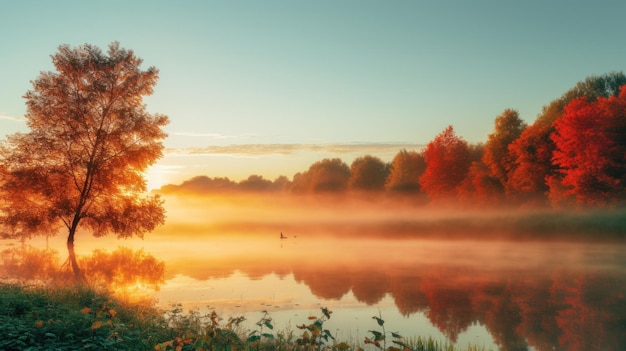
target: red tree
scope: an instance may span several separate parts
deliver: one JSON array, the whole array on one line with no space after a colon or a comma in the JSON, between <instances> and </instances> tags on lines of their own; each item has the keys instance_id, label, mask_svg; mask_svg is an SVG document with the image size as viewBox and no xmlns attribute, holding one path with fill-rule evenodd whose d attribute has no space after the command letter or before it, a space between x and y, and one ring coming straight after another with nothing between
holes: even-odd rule
<instances>
[{"instance_id":1,"label":"red tree","mask_svg":"<svg viewBox=\"0 0 626 351\"><path fill-rule=\"evenodd\" d=\"M556 201L572 199L579 205L605 206L619 201L625 196L626 146L625 140L626 124L626 85L618 97L602 98L590 102L583 98L574 100L567 105L563 117L555 123L555 131L551 137L556 147L553 156L553 163L559 167L559 174L552 178L550 184L550 194L552 199Z\"/></svg>"},{"instance_id":2,"label":"red tree","mask_svg":"<svg viewBox=\"0 0 626 351\"><path fill-rule=\"evenodd\" d=\"M490 170L483 162L472 162L467 176L463 181L459 188L458 195L460 201L469 206L476 207L474 206L482 207L497 206L501 205L504 197L504 193L502 185L498 179L490 174Z\"/></svg>"},{"instance_id":3,"label":"red tree","mask_svg":"<svg viewBox=\"0 0 626 351\"><path fill-rule=\"evenodd\" d=\"M509 177L505 186L508 198L524 203L537 204L543 205L546 201L545 194L548 189L545 178L552 173L553 166L551 160L554 144L550 138L550 134L553 130L552 126L548 124L535 123L524 130L521 134L519 138L509 145L509 150L511 157L516 162L509 173Z\"/></svg>"},{"instance_id":4,"label":"red tree","mask_svg":"<svg viewBox=\"0 0 626 351\"><path fill-rule=\"evenodd\" d=\"M456 136L452 126L448 126L447 128L428 144L424 152L426 164L426 170L419 180L420 185L423 190L431 200L439 200L456 196L458 187L465 178L469 170L470 164L470 155L468 143L461 138Z\"/></svg>"}]
</instances>

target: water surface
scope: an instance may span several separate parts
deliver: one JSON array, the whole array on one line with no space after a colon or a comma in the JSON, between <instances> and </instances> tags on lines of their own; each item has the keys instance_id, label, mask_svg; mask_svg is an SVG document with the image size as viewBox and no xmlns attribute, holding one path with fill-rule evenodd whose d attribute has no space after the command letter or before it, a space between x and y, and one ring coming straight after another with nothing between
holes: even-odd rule
<instances>
[{"instance_id":1,"label":"water surface","mask_svg":"<svg viewBox=\"0 0 626 351\"><path fill-rule=\"evenodd\" d=\"M264 310L270 313L278 330L294 330L312 315L319 316L321 306L333 310L332 318L323 326L341 339L361 342L371 329L379 329L373 316L384 318L386 329L409 337L419 335L449 341L463 347L470 343L490 349L517 350L626 350L626 245L622 240L595 238L593 233L586 239L566 240L569 228L565 226L558 235L549 240L532 233L515 239L508 232L501 235L484 235L475 231L480 228L496 233L500 230L513 232L511 216L483 214L479 222L447 213L425 213L410 209L385 210L383 205L358 206L351 204L301 207L263 202L182 200L170 198L168 223L142 240L93 239L83 234L77 240L77 253L87 255L99 247L114 251L119 246L139 250L165 262L165 275L159 291L153 293L163 308L179 302L187 309L215 310L224 317L245 315L251 329ZM64 255L63 236L48 241ZM456 218L452 229L433 224L437 220L450 222L451 217ZM46 240L38 239L30 243L43 247Z\"/></svg>"}]
</instances>

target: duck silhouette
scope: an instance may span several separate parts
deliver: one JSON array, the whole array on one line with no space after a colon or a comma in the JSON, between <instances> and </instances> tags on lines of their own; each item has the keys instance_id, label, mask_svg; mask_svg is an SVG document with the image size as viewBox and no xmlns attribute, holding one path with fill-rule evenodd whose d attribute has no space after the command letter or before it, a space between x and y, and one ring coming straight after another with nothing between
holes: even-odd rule
<instances>
[{"instance_id":1,"label":"duck silhouette","mask_svg":"<svg viewBox=\"0 0 626 351\"><path fill-rule=\"evenodd\" d=\"M286 239L289 237L285 236L281 231L280 235L280 239Z\"/></svg>"}]
</instances>

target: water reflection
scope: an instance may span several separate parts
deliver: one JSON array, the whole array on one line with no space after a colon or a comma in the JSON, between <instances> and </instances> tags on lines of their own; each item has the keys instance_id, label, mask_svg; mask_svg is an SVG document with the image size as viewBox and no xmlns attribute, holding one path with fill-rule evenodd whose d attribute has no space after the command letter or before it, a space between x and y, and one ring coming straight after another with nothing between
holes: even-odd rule
<instances>
[{"instance_id":1,"label":"water reflection","mask_svg":"<svg viewBox=\"0 0 626 351\"><path fill-rule=\"evenodd\" d=\"M247 305L242 292L256 290L255 305L248 303L247 312L271 307L277 321L285 309L297 309L312 301L325 305L350 297L373 309L362 313L354 309L344 312L336 310L336 319L348 314L346 325L357 323L352 315L358 314L369 324L362 328L373 328L371 316L381 309L386 320L388 303L406 319L421 315L450 340L455 341L477 326L483 326L501 350L625 350L626 344L626 245L619 242L601 243L595 242L480 240L437 240L415 239L389 240L370 237L341 239L341 235L314 235L294 226L287 239L279 239L279 231L256 232L248 234L235 231L220 234L210 231L185 233L170 225L152 234L148 241L130 240L124 243L129 247L107 252L96 248L113 246L118 241L106 239L84 239L79 245L80 262L92 284L107 284L118 289L143 285L172 293L173 302L197 301L199 305ZM24 279L46 279L62 276L64 270L57 251L21 246L8 248L2 252L1 276L18 276ZM300 311L293 323L301 323L306 313ZM410 332L423 333L425 329L415 329L411 324ZM216 294L219 283L225 287ZM388 323L397 327L398 319ZM61 237L58 247L62 249L64 244ZM274 296L279 289L282 296Z\"/></svg>"},{"instance_id":2,"label":"water reflection","mask_svg":"<svg viewBox=\"0 0 626 351\"><path fill-rule=\"evenodd\" d=\"M97 287L102 287L115 291L123 291L131 288L144 287L156 290L165 282L165 264L142 250L133 250L129 248L120 247L110 252L99 249L94 250L92 254L79 256L79 263L84 272L88 284ZM57 250L48 248L41 249L26 245L1 250L0 276L7 280L17 280L31 284L64 284L72 281L73 275L68 266L66 261L61 261Z\"/></svg>"},{"instance_id":3,"label":"water reflection","mask_svg":"<svg viewBox=\"0 0 626 351\"><path fill-rule=\"evenodd\" d=\"M282 277L292 276L295 282L305 284L313 295L321 300L338 300L350 293L363 303L375 306L389 295L399 311L406 317L419 312L425 314L430 322L451 340L456 341L459 335L477 323L486 327L502 350L525 350L532 346L538 350L626 350L626 297L626 268L623 245L611 244L484 241L360 240L297 239L289 243L247 238L248 243L253 242L256 249L240 251L224 242L216 241L218 249L212 254L168 259L168 277L183 275L208 282L212 279L228 277L240 272L251 280L270 275Z\"/></svg>"}]
</instances>

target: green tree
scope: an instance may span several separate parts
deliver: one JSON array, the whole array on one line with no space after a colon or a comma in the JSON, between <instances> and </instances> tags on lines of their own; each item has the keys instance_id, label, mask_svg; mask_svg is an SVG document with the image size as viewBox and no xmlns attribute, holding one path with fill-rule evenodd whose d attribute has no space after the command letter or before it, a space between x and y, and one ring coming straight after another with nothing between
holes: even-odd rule
<instances>
[{"instance_id":1,"label":"green tree","mask_svg":"<svg viewBox=\"0 0 626 351\"><path fill-rule=\"evenodd\" d=\"M22 238L34 235L55 235L63 225L68 230L67 245L70 264L77 279L83 278L74 253L75 236L79 228L87 228L96 237L112 234L122 237L142 236L164 222L164 211L160 197L146 195L146 183L143 172L162 155L162 140L167 136L162 129L168 122L167 116L147 113L141 98L151 94L158 79L158 69L151 67L144 71L139 68L142 62L132 51L121 48L117 42L110 44L107 55L97 47L87 44L73 48L63 44L52 57L56 72L42 72L25 95L27 108L26 119L31 132L10 135L0 151L0 162L10 175L2 187L5 193L2 221L5 236Z\"/></svg>"},{"instance_id":2,"label":"green tree","mask_svg":"<svg viewBox=\"0 0 626 351\"><path fill-rule=\"evenodd\" d=\"M374 191L380 191L384 190L385 182L388 172L388 167L380 158L368 155L356 158L352 163L350 169L349 187L353 190Z\"/></svg>"}]
</instances>

